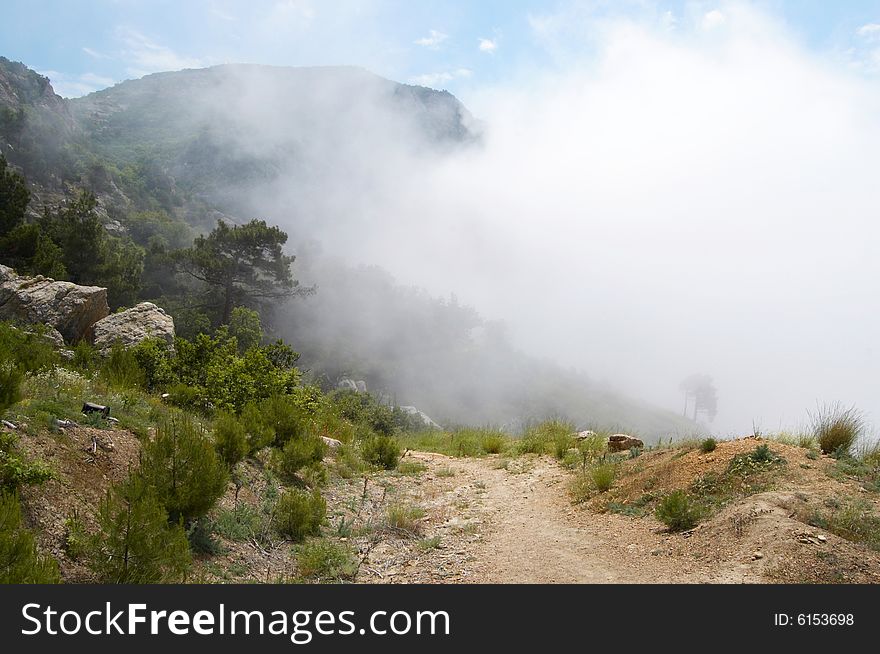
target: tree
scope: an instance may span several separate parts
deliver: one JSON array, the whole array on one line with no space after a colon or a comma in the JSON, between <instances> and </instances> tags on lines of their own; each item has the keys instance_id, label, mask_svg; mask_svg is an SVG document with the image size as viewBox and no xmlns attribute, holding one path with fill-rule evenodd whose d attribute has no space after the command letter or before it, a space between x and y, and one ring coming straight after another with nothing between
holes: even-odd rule
<instances>
[{"instance_id":1,"label":"tree","mask_svg":"<svg viewBox=\"0 0 880 654\"><path fill-rule=\"evenodd\" d=\"M711 423L717 415L717 392L711 376L703 374L692 374L681 382L680 389L685 393L685 405L683 415L687 415L689 405L693 398L693 420L696 421L698 414L704 414Z\"/></svg>"},{"instance_id":2,"label":"tree","mask_svg":"<svg viewBox=\"0 0 880 654\"><path fill-rule=\"evenodd\" d=\"M42 556L38 551L34 535L23 526L20 503L17 494L0 491L0 584L41 584L56 583L60 580L57 562L51 556Z\"/></svg>"},{"instance_id":3,"label":"tree","mask_svg":"<svg viewBox=\"0 0 880 654\"><path fill-rule=\"evenodd\" d=\"M7 234L23 222L26 210L30 199L30 195L23 177L9 167L5 158L0 154L0 236Z\"/></svg>"},{"instance_id":4,"label":"tree","mask_svg":"<svg viewBox=\"0 0 880 654\"><path fill-rule=\"evenodd\" d=\"M172 522L183 520L187 522L206 514L225 491L228 478L226 469L212 443L192 420L185 416L175 416L157 431L156 437L144 446L141 456L141 473L148 486L153 489Z\"/></svg>"},{"instance_id":5,"label":"tree","mask_svg":"<svg viewBox=\"0 0 880 654\"><path fill-rule=\"evenodd\" d=\"M244 225L231 227L221 220L210 235L197 237L192 247L178 252L176 258L184 272L207 285L220 295L220 324L229 324L234 307L258 304L293 296L311 293L312 289L300 288L298 281L294 280L290 268L296 257L284 255L282 248L287 240L287 234L275 226L269 227L265 221L253 220Z\"/></svg>"},{"instance_id":6,"label":"tree","mask_svg":"<svg viewBox=\"0 0 880 654\"><path fill-rule=\"evenodd\" d=\"M121 486L109 491L100 505L97 518L100 529L91 539L89 563L101 582L134 584L179 582L183 579L191 561L188 541L182 523L169 524L168 514L140 476L134 474Z\"/></svg>"}]
</instances>

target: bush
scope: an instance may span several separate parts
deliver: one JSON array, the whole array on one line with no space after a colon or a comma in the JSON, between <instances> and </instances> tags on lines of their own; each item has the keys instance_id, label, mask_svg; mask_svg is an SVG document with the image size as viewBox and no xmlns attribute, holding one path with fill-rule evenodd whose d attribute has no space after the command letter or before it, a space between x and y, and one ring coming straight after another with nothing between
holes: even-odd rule
<instances>
[{"instance_id":1,"label":"bush","mask_svg":"<svg viewBox=\"0 0 880 654\"><path fill-rule=\"evenodd\" d=\"M161 504L141 478L133 475L125 484L108 492L98 511L99 530L91 540L89 565L101 583L147 584L181 582L192 562L186 533L181 522L169 524L168 515Z\"/></svg>"},{"instance_id":2,"label":"bush","mask_svg":"<svg viewBox=\"0 0 880 654\"><path fill-rule=\"evenodd\" d=\"M0 491L14 491L23 485L33 485L40 484L52 478L52 470L42 463L28 461L19 451L17 445L17 438L15 434L7 432L0 432Z\"/></svg>"},{"instance_id":3,"label":"bush","mask_svg":"<svg viewBox=\"0 0 880 654\"><path fill-rule=\"evenodd\" d=\"M400 459L401 451L399 443L394 439L385 435L375 435L367 438L363 441L361 451L364 461L374 466L388 470L392 470L396 468Z\"/></svg>"},{"instance_id":4,"label":"bush","mask_svg":"<svg viewBox=\"0 0 880 654\"><path fill-rule=\"evenodd\" d=\"M154 489L157 498L168 513L172 523L180 520L189 521L205 514L225 491L228 478L228 474L213 445L200 428L185 416L175 416L158 429L155 439L145 444L142 452L140 472L149 487Z\"/></svg>"},{"instance_id":5,"label":"bush","mask_svg":"<svg viewBox=\"0 0 880 654\"><path fill-rule=\"evenodd\" d=\"M617 467L612 463L602 463L592 467L589 472L593 487L601 493L606 492L613 486L617 473Z\"/></svg>"},{"instance_id":6,"label":"bush","mask_svg":"<svg viewBox=\"0 0 880 654\"><path fill-rule=\"evenodd\" d=\"M307 536L316 535L319 531L320 525L326 513L326 502L316 490L311 493L295 489L291 489L284 493L277 502L272 519L272 526L280 535L296 542L303 540Z\"/></svg>"},{"instance_id":7,"label":"bush","mask_svg":"<svg viewBox=\"0 0 880 654\"><path fill-rule=\"evenodd\" d=\"M22 372L9 361L2 361L0 364L0 414L2 414L6 409L15 404L21 399L20 387L24 376Z\"/></svg>"},{"instance_id":8,"label":"bush","mask_svg":"<svg viewBox=\"0 0 880 654\"><path fill-rule=\"evenodd\" d=\"M275 458L275 462L278 474L289 481L293 479L301 469L322 460L325 446L322 440L318 436L307 434L300 437L289 440Z\"/></svg>"},{"instance_id":9,"label":"bush","mask_svg":"<svg viewBox=\"0 0 880 654\"><path fill-rule=\"evenodd\" d=\"M838 404L820 407L815 414L811 416L813 425L813 433L823 453L827 454L842 453L848 452L859 436L864 432L865 422L861 413L855 407L845 408Z\"/></svg>"},{"instance_id":10,"label":"bush","mask_svg":"<svg viewBox=\"0 0 880 654\"><path fill-rule=\"evenodd\" d=\"M703 453L711 453L716 449L717 445L717 441L713 438L710 437L703 440L700 447Z\"/></svg>"},{"instance_id":11,"label":"bush","mask_svg":"<svg viewBox=\"0 0 880 654\"><path fill-rule=\"evenodd\" d=\"M214 432L215 446L220 457L228 469L231 469L248 454L249 448L246 431L240 421L233 415L222 411L214 420Z\"/></svg>"},{"instance_id":12,"label":"bush","mask_svg":"<svg viewBox=\"0 0 880 654\"><path fill-rule=\"evenodd\" d=\"M501 453L505 446L506 440L503 435L496 433L490 433L485 434L482 438L481 445L483 450L488 454L497 454Z\"/></svg>"},{"instance_id":13,"label":"bush","mask_svg":"<svg viewBox=\"0 0 880 654\"><path fill-rule=\"evenodd\" d=\"M700 516L700 511L683 490L676 490L664 497L660 502L655 513L656 517L672 531L683 531L693 528L698 523Z\"/></svg>"},{"instance_id":14,"label":"bush","mask_svg":"<svg viewBox=\"0 0 880 654\"><path fill-rule=\"evenodd\" d=\"M254 429L252 433L259 435L254 444L268 440L276 446L283 447L288 441L301 438L306 435L308 427L307 417L302 409L294 403L293 399L287 396L275 395L259 402L250 404L244 409L250 429Z\"/></svg>"},{"instance_id":15,"label":"bush","mask_svg":"<svg viewBox=\"0 0 880 654\"><path fill-rule=\"evenodd\" d=\"M59 573L57 563L53 558L41 556L38 552L34 535L22 525L20 502L17 495L0 491L0 584L47 584L59 582Z\"/></svg>"},{"instance_id":16,"label":"bush","mask_svg":"<svg viewBox=\"0 0 880 654\"><path fill-rule=\"evenodd\" d=\"M425 515L425 511L419 507L396 503L391 505L387 509L387 520L389 527L415 535L421 533L421 526L419 522Z\"/></svg>"},{"instance_id":17,"label":"bush","mask_svg":"<svg viewBox=\"0 0 880 654\"><path fill-rule=\"evenodd\" d=\"M316 579L320 581L335 581L352 578L357 570L357 564L352 550L349 546L326 539L316 539L303 544L296 551L297 570L302 577Z\"/></svg>"},{"instance_id":18,"label":"bush","mask_svg":"<svg viewBox=\"0 0 880 654\"><path fill-rule=\"evenodd\" d=\"M140 387L145 385L145 377L133 352L117 342L112 345L110 354L101 367L101 375L108 385L117 389L128 389Z\"/></svg>"},{"instance_id":19,"label":"bush","mask_svg":"<svg viewBox=\"0 0 880 654\"><path fill-rule=\"evenodd\" d=\"M150 390L165 389L175 382L176 378L171 363L171 354L167 343L160 339L146 339L130 350L143 375L144 385Z\"/></svg>"}]
</instances>

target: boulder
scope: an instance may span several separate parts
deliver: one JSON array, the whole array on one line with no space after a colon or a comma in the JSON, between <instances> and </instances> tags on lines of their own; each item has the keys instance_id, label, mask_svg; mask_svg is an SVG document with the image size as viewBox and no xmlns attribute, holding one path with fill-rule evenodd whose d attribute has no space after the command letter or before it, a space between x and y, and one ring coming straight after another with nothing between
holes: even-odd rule
<instances>
[{"instance_id":1,"label":"boulder","mask_svg":"<svg viewBox=\"0 0 880 654\"><path fill-rule=\"evenodd\" d=\"M19 321L28 324L44 324L56 330L68 344L73 344L86 337L90 327L109 314L106 288L78 285L70 282L58 281L40 276L31 278L19 276L10 268L0 264L0 320Z\"/></svg>"},{"instance_id":2,"label":"boulder","mask_svg":"<svg viewBox=\"0 0 880 654\"><path fill-rule=\"evenodd\" d=\"M596 436L595 432L591 430L585 430L583 431L577 432L571 435L572 438L577 441L582 441Z\"/></svg>"},{"instance_id":3,"label":"boulder","mask_svg":"<svg viewBox=\"0 0 880 654\"><path fill-rule=\"evenodd\" d=\"M426 426L437 429L441 429L442 427L421 410L414 406L400 406L399 409L408 415L418 417L422 422Z\"/></svg>"},{"instance_id":4,"label":"boulder","mask_svg":"<svg viewBox=\"0 0 880 654\"><path fill-rule=\"evenodd\" d=\"M92 342L101 355L108 355L115 342L119 342L123 347L132 347L147 339L158 338L173 346L175 332L173 318L162 309L150 302L143 302L129 309L108 316L96 322L93 326L91 332Z\"/></svg>"},{"instance_id":5,"label":"boulder","mask_svg":"<svg viewBox=\"0 0 880 654\"><path fill-rule=\"evenodd\" d=\"M342 390L346 390L355 392L359 391L357 387L356 382L350 379L341 379L337 384L337 389Z\"/></svg>"},{"instance_id":6,"label":"boulder","mask_svg":"<svg viewBox=\"0 0 880 654\"><path fill-rule=\"evenodd\" d=\"M628 450L635 447L642 448L644 447L644 443L640 439L624 434L614 434L608 438L608 448L609 452L618 452Z\"/></svg>"},{"instance_id":7,"label":"boulder","mask_svg":"<svg viewBox=\"0 0 880 654\"><path fill-rule=\"evenodd\" d=\"M331 450L335 450L342 446L342 442L336 439L324 436L321 436L322 440L325 445Z\"/></svg>"}]
</instances>

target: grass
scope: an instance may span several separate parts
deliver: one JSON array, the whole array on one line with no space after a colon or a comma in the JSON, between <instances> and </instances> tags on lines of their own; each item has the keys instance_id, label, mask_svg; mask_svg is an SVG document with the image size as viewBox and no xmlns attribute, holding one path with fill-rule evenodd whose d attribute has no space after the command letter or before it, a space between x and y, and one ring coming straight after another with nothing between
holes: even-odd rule
<instances>
[{"instance_id":1,"label":"grass","mask_svg":"<svg viewBox=\"0 0 880 654\"><path fill-rule=\"evenodd\" d=\"M809 524L824 529L853 542L863 543L872 549L880 551L880 517L874 512L873 507L870 503L862 500L853 500L843 504L832 502L827 503L829 511L816 511L806 520Z\"/></svg>"},{"instance_id":2,"label":"grass","mask_svg":"<svg viewBox=\"0 0 880 654\"><path fill-rule=\"evenodd\" d=\"M435 536L428 538L423 539L418 542L418 548L423 551L428 551L440 548L441 544L441 538L439 535L435 535Z\"/></svg>"},{"instance_id":3,"label":"grass","mask_svg":"<svg viewBox=\"0 0 880 654\"><path fill-rule=\"evenodd\" d=\"M854 407L845 408L839 404L819 406L815 414L811 414L812 428L813 434L823 453L839 455L848 453L857 440L865 431L865 421L861 412Z\"/></svg>"},{"instance_id":4,"label":"grass","mask_svg":"<svg viewBox=\"0 0 880 654\"><path fill-rule=\"evenodd\" d=\"M395 503L388 506L386 513L387 525L394 530L398 531L407 532L408 534L417 535L421 533L421 526L420 521L426 514L424 510L420 507L399 503Z\"/></svg>"},{"instance_id":5,"label":"grass","mask_svg":"<svg viewBox=\"0 0 880 654\"><path fill-rule=\"evenodd\" d=\"M300 576L310 580L329 583L352 579L357 571L357 564L353 550L347 544L324 538L310 540L295 549L297 569Z\"/></svg>"},{"instance_id":6,"label":"grass","mask_svg":"<svg viewBox=\"0 0 880 654\"><path fill-rule=\"evenodd\" d=\"M710 437L703 440L701 444L700 448L703 453L710 453L714 451L717 447L717 443L716 439Z\"/></svg>"},{"instance_id":7,"label":"grass","mask_svg":"<svg viewBox=\"0 0 880 654\"><path fill-rule=\"evenodd\" d=\"M561 460L565 451L575 444L571 436L575 430L575 426L569 422L555 419L542 422L527 429L523 436L516 444L514 448L515 453L519 455L528 454L543 454L553 451Z\"/></svg>"},{"instance_id":8,"label":"grass","mask_svg":"<svg viewBox=\"0 0 880 654\"><path fill-rule=\"evenodd\" d=\"M402 447L418 451L437 453L455 457L478 457L506 452L510 447L511 439L504 431L487 427L485 428L470 428L447 432L437 430L405 433L397 437Z\"/></svg>"},{"instance_id":9,"label":"grass","mask_svg":"<svg viewBox=\"0 0 880 654\"><path fill-rule=\"evenodd\" d=\"M448 478L456 476L456 471L450 467L446 466L447 467L441 467L436 470L436 476L439 478Z\"/></svg>"},{"instance_id":10,"label":"grass","mask_svg":"<svg viewBox=\"0 0 880 654\"><path fill-rule=\"evenodd\" d=\"M401 461L398 465L397 470L401 475L410 476L418 476L427 470L427 466L423 462L412 460L407 460L405 461Z\"/></svg>"},{"instance_id":11,"label":"grass","mask_svg":"<svg viewBox=\"0 0 880 654\"><path fill-rule=\"evenodd\" d=\"M701 517L701 510L690 496L684 490L676 490L662 498L655 511L656 517L667 526L670 531L676 532L689 530L696 526Z\"/></svg>"},{"instance_id":12,"label":"grass","mask_svg":"<svg viewBox=\"0 0 880 654\"><path fill-rule=\"evenodd\" d=\"M592 467L589 472L589 476L593 486L599 493L607 492L613 485L617 475L617 466L612 463L602 463Z\"/></svg>"}]
</instances>

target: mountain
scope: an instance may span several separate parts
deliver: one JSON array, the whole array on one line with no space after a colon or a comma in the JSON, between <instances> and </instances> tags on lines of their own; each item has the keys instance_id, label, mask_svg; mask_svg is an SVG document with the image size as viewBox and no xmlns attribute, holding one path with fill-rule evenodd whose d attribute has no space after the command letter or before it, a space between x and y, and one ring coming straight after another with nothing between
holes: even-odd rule
<instances>
[{"instance_id":1,"label":"mountain","mask_svg":"<svg viewBox=\"0 0 880 654\"><path fill-rule=\"evenodd\" d=\"M387 199L413 190L404 187L413 171L443 164L449 155L481 147L483 127L454 96L446 92L396 83L355 67L293 68L235 65L153 74L69 101L54 94L49 80L22 65L0 57L0 151L27 177L33 193L32 214L61 203L80 187L90 189L97 195L97 210L108 230L133 236L148 251L157 232L143 229L143 220L180 227L171 239L168 225L162 233L168 247L179 247L194 233L210 231L219 219L238 224L256 216L281 226L291 236L288 244L298 256L294 274L318 293L273 309L270 327L303 354L300 363L311 378L330 388L343 378L364 379L371 389L402 404L413 404L448 424L502 424L514 428L549 415L568 417L579 425L635 430L648 437L693 431L697 426L675 414L647 406L593 382L588 377L533 358L511 346L500 329L469 308L407 287L379 268L356 265L348 258L361 233L387 228L380 215L389 209ZM141 300L159 300L164 293L154 279L169 272L153 265L150 282L145 281ZM184 331L188 306L173 307L162 299ZM382 232L392 256L399 244L390 232ZM418 214L401 218L418 222Z\"/></svg>"}]
</instances>

